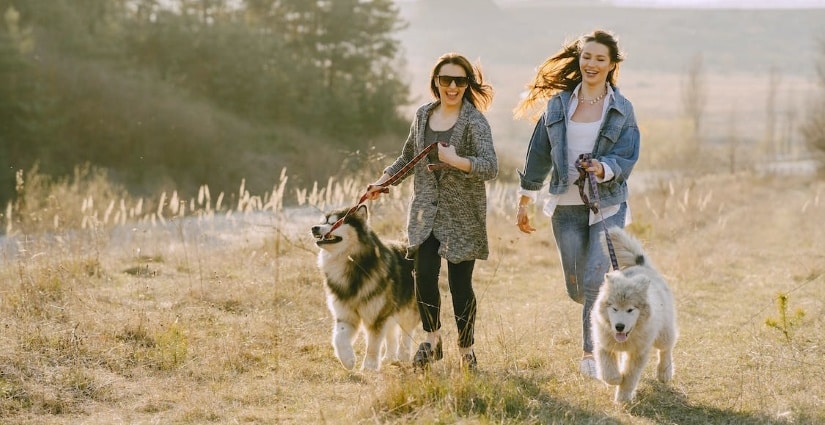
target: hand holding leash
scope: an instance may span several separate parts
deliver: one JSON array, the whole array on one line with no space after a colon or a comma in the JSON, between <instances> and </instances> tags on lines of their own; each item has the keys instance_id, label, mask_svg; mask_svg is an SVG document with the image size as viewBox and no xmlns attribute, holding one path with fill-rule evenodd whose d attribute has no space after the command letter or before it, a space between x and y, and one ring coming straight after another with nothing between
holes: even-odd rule
<instances>
[{"instance_id":1,"label":"hand holding leash","mask_svg":"<svg viewBox=\"0 0 825 425\"><path fill-rule=\"evenodd\" d=\"M577 161L577 167L588 173L590 172L594 173L596 177L600 178L604 178L604 167L602 163L596 159L590 158L586 155L582 155Z\"/></svg>"},{"instance_id":2,"label":"hand holding leash","mask_svg":"<svg viewBox=\"0 0 825 425\"><path fill-rule=\"evenodd\" d=\"M431 163L427 165L427 171L433 171L440 170L452 167L447 159L451 157L457 157L454 146L450 146L448 142L437 142L432 145L437 146L437 157L440 162ZM451 151L452 155L449 155Z\"/></svg>"},{"instance_id":3,"label":"hand holding leash","mask_svg":"<svg viewBox=\"0 0 825 425\"><path fill-rule=\"evenodd\" d=\"M365 200L373 201L379 198L380 194L385 194L390 192L389 188L382 186L382 182L375 182L377 183L369 184L367 187L365 196Z\"/></svg>"},{"instance_id":4,"label":"hand holding leash","mask_svg":"<svg viewBox=\"0 0 825 425\"><path fill-rule=\"evenodd\" d=\"M604 166L597 160L593 159L591 153L585 153L580 155L576 162L580 175L575 184L579 186L579 190L580 196L584 204L595 214L601 214L601 221L604 232L611 262L614 270L619 270L618 262L608 230L605 221L604 217L600 210L600 203L598 189L598 184L596 178L596 173L599 169L602 172L600 178L604 177ZM592 195L592 201L587 197L586 188L588 184Z\"/></svg>"},{"instance_id":5,"label":"hand holding leash","mask_svg":"<svg viewBox=\"0 0 825 425\"><path fill-rule=\"evenodd\" d=\"M384 174L376 183L368 185L366 193L363 194L356 204L352 207L341 217L334 223L324 236L326 238L343 223L347 216L351 214L362 204L368 199L373 200L377 198L380 193L388 193L390 189L386 188L397 181L407 173L422 159L433 149L439 144L436 142L426 147L400 170L391 176Z\"/></svg>"},{"instance_id":6,"label":"hand holding leash","mask_svg":"<svg viewBox=\"0 0 825 425\"><path fill-rule=\"evenodd\" d=\"M445 162L451 162L450 160L454 158L458 157L455 146L450 144L446 142L440 142L438 148L438 160Z\"/></svg>"}]
</instances>

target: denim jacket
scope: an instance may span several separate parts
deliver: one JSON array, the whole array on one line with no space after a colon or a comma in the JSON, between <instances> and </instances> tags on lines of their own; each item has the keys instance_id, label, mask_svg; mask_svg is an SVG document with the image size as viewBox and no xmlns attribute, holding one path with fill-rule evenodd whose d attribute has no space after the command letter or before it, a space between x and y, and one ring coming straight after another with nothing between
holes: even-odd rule
<instances>
[{"instance_id":1,"label":"denim jacket","mask_svg":"<svg viewBox=\"0 0 825 425\"><path fill-rule=\"evenodd\" d=\"M521 189L539 191L550 174L550 181L548 190L550 194L564 194L573 183L568 177L567 165L566 115L572 92L564 91L551 97L548 101L547 108L540 117L532 134L526 156L523 170L518 171ZM600 205L606 207L619 204L626 201L628 196L627 181L635 164L639 157L640 147L640 134L631 102L624 97L616 87L612 87L614 92L592 153L594 158L608 166L614 172L614 179L598 183Z\"/></svg>"}]
</instances>

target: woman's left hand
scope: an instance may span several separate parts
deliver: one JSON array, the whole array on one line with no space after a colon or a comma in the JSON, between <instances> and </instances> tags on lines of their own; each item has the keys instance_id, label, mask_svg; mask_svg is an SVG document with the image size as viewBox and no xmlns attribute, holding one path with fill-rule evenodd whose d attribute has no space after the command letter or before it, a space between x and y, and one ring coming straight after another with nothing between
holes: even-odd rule
<instances>
[{"instance_id":1,"label":"woman's left hand","mask_svg":"<svg viewBox=\"0 0 825 425\"><path fill-rule=\"evenodd\" d=\"M437 147L438 149L438 159L443 162L447 163L451 165L455 162L455 160L458 156L455 146L442 142L440 142Z\"/></svg>"},{"instance_id":2,"label":"woman's left hand","mask_svg":"<svg viewBox=\"0 0 825 425\"><path fill-rule=\"evenodd\" d=\"M466 172L471 172L472 164L470 160L464 157L459 156L454 145L451 145L445 142L439 142L438 147L438 159L443 162L459 170Z\"/></svg>"},{"instance_id":3,"label":"woman's left hand","mask_svg":"<svg viewBox=\"0 0 825 425\"><path fill-rule=\"evenodd\" d=\"M588 161L583 161L580 163L583 169L587 172L593 172L597 178L604 178L604 167L602 163L596 159L591 159Z\"/></svg>"}]
</instances>

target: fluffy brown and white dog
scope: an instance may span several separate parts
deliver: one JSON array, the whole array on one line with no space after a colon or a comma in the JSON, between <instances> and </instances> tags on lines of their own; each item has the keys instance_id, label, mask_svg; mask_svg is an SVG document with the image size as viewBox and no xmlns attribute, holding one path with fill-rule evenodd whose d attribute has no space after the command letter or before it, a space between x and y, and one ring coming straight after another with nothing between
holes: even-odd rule
<instances>
[{"instance_id":1,"label":"fluffy brown and white dog","mask_svg":"<svg viewBox=\"0 0 825 425\"><path fill-rule=\"evenodd\" d=\"M413 262L405 258L405 247L399 242L382 242L368 224L368 211L366 206L361 206L355 211L346 217L342 224L327 236L334 223L347 213L347 208L324 215L321 223L312 227L311 231L319 250L317 264L324 276L328 307L332 314L334 323L332 339L335 354L345 368L352 370L356 363L353 343L360 330L364 331L366 339L366 352L361 369L378 370L383 356L390 361L410 361L413 344L413 331L421 323L414 293Z\"/></svg>"},{"instance_id":2,"label":"fluffy brown and white dog","mask_svg":"<svg viewBox=\"0 0 825 425\"><path fill-rule=\"evenodd\" d=\"M623 230L616 227L608 230L620 268L606 274L591 315L591 329L598 375L606 383L616 387L614 402L625 403L634 399L639 379L654 347L658 352L657 379L662 382L667 382L672 378L674 371L672 352L678 336L674 298L663 276L653 267L640 242Z\"/></svg>"}]
</instances>

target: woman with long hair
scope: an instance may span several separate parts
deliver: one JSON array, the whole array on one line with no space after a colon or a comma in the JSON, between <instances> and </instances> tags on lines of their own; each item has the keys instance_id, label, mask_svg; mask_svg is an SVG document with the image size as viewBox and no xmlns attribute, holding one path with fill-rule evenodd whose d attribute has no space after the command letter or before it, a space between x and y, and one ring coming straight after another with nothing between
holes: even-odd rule
<instances>
[{"instance_id":1,"label":"woman with long hair","mask_svg":"<svg viewBox=\"0 0 825 425\"><path fill-rule=\"evenodd\" d=\"M627 181L639 156L640 134L632 105L620 92L616 84L619 66L623 59L616 37L608 31L597 30L566 44L538 68L525 96L513 112L516 118L532 117L537 119L523 167L519 172L520 181L517 226L520 231L529 234L535 231L530 222L528 205L537 201L539 191L549 176L548 195L541 210L550 217L553 233L561 260L567 291L570 298L582 305L582 354L580 369L582 373L595 378L596 372L590 328L590 314L605 274L609 270L610 260L602 248L601 238L603 226L625 226L629 221ZM586 205L574 183L581 171L594 172L598 185L598 215Z\"/></svg>"},{"instance_id":2,"label":"woman with long hair","mask_svg":"<svg viewBox=\"0 0 825 425\"><path fill-rule=\"evenodd\" d=\"M477 367L477 359L473 350L475 321L477 305L472 283L475 260L487 258L489 253L486 223L486 181L497 177L498 165L489 124L482 112L490 106L493 94L492 87L484 82L480 68L471 64L463 55L448 53L438 58L432 70L429 84L434 100L419 107L400 155L368 189L372 200L381 194L381 185L403 169L420 151L437 142L437 149L413 168L414 184L407 222L408 256L414 260L416 294L425 337L414 356L413 365L416 369L425 369L433 362L443 358L440 315L441 301L438 283L443 258L447 260L448 278L458 334L458 344L461 366L471 371Z\"/></svg>"}]
</instances>

